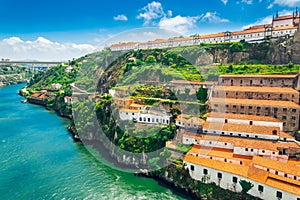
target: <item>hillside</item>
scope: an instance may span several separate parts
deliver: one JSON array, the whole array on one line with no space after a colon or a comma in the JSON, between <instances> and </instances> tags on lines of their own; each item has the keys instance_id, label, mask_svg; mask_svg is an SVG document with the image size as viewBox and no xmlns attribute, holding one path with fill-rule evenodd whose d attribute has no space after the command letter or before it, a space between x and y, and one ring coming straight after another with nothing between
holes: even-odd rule
<instances>
[{"instance_id":1,"label":"hillside","mask_svg":"<svg viewBox=\"0 0 300 200\"><path fill-rule=\"evenodd\" d=\"M15 83L24 82L31 76L33 72L27 68L25 67L19 66L5 65L1 65L0 68L0 86L4 85L15 84Z\"/></svg>"}]
</instances>

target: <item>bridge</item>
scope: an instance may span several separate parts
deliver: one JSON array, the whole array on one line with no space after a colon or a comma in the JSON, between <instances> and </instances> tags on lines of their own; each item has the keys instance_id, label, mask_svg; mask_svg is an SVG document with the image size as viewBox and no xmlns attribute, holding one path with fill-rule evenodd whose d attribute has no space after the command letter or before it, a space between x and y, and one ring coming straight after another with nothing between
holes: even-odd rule
<instances>
[{"instance_id":1,"label":"bridge","mask_svg":"<svg viewBox=\"0 0 300 200\"><path fill-rule=\"evenodd\" d=\"M43 61L0 61L0 64L24 64L39 65L56 65L64 63L65 62L60 61L62 62L51 62L45 61L47 62Z\"/></svg>"},{"instance_id":2,"label":"bridge","mask_svg":"<svg viewBox=\"0 0 300 200\"><path fill-rule=\"evenodd\" d=\"M23 65L24 67L31 68L31 69L40 71L41 70L46 70L50 68L51 66L55 66L61 64L65 63L64 62L52 61L16 61L4 60L0 60L0 66L3 65Z\"/></svg>"}]
</instances>

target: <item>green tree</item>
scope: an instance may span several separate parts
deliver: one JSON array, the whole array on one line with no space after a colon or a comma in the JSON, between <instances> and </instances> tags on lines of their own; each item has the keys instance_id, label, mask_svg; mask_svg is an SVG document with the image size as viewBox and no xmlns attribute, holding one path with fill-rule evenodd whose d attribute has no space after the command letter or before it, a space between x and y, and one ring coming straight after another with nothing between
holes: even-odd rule
<instances>
[{"instance_id":1,"label":"green tree","mask_svg":"<svg viewBox=\"0 0 300 200\"><path fill-rule=\"evenodd\" d=\"M242 189L242 193L246 194L250 189L254 187L254 184L248 181L242 180L240 180L239 183L241 185Z\"/></svg>"},{"instance_id":2,"label":"green tree","mask_svg":"<svg viewBox=\"0 0 300 200\"><path fill-rule=\"evenodd\" d=\"M149 55L146 59L145 62L148 64L153 64L157 62L155 57L153 55Z\"/></svg>"},{"instance_id":3,"label":"green tree","mask_svg":"<svg viewBox=\"0 0 300 200\"><path fill-rule=\"evenodd\" d=\"M205 88L201 87L201 89L200 87L196 93L196 96L198 100L202 103L205 103L206 102L208 93L206 92L209 91Z\"/></svg>"}]
</instances>

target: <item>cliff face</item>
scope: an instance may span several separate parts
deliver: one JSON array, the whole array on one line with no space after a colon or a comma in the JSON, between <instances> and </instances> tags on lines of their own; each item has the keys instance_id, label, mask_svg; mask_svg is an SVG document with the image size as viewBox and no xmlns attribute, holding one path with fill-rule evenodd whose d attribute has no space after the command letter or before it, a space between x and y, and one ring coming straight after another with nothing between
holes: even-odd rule
<instances>
[{"instance_id":1,"label":"cliff face","mask_svg":"<svg viewBox=\"0 0 300 200\"><path fill-rule=\"evenodd\" d=\"M287 64L291 62L295 64L300 64L300 31L297 31L294 37L286 40L284 41L277 41L273 43L273 45L272 50L271 48L267 57L267 62L273 64Z\"/></svg>"},{"instance_id":2,"label":"cliff face","mask_svg":"<svg viewBox=\"0 0 300 200\"><path fill-rule=\"evenodd\" d=\"M300 64L300 31L297 31L294 37L290 38L283 38L269 41L269 43L253 44L248 44L247 49L242 51L231 51L230 48L218 49L213 48L207 51L214 63L219 63L223 64L236 63L246 61L258 61L262 63L280 65L291 63Z\"/></svg>"}]
</instances>

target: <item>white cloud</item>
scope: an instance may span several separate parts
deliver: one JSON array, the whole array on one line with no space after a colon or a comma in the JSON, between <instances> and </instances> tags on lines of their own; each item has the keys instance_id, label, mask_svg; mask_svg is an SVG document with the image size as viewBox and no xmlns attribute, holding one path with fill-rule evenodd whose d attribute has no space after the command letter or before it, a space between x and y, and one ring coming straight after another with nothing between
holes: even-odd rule
<instances>
[{"instance_id":1,"label":"white cloud","mask_svg":"<svg viewBox=\"0 0 300 200\"><path fill-rule=\"evenodd\" d=\"M118 15L114 17L114 20L117 21L127 21L128 20L127 16L126 16L122 14L120 15Z\"/></svg>"},{"instance_id":2,"label":"white cloud","mask_svg":"<svg viewBox=\"0 0 300 200\"><path fill-rule=\"evenodd\" d=\"M165 17L166 14L165 13L160 2L156 2L154 1L150 3L149 3L144 7L140 10L145 11L141 13L137 16L137 19L144 19L144 26L151 25L149 24L153 23L153 20L163 18L161 17Z\"/></svg>"},{"instance_id":3,"label":"white cloud","mask_svg":"<svg viewBox=\"0 0 300 200\"><path fill-rule=\"evenodd\" d=\"M273 5L278 4L276 5L284 6L293 7L299 5L300 5L300 0L274 0L274 2L268 7L273 7Z\"/></svg>"},{"instance_id":4,"label":"white cloud","mask_svg":"<svg viewBox=\"0 0 300 200\"><path fill-rule=\"evenodd\" d=\"M215 23L225 23L230 21L228 19L220 18L219 15L218 17L216 12L207 12L207 13L200 16L202 22Z\"/></svg>"},{"instance_id":5,"label":"white cloud","mask_svg":"<svg viewBox=\"0 0 300 200\"><path fill-rule=\"evenodd\" d=\"M271 15L267 16L258 20L257 21L253 23L242 27L244 29L246 29L252 26L259 25L270 24L272 21L273 17L274 16ZM282 10L284 11L280 11L279 14L281 16L292 14L292 12L288 10Z\"/></svg>"},{"instance_id":6,"label":"white cloud","mask_svg":"<svg viewBox=\"0 0 300 200\"><path fill-rule=\"evenodd\" d=\"M54 42L42 37L38 37L35 41L24 41L18 37L11 37L0 41L0 53L1 57L5 58L9 58L13 60L25 60L30 59L46 61L52 61L57 60L55 61L67 60L79 57L92 52L96 49L94 46L87 44L63 43Z\"/></svg>"},{"instance_id":7,"label":"white cloud","mask_svg":"<svg viewBox=\"0 0 300 200\"><path fill-rule=\"evenodd\" d=\"M240 2L248 4L249 5L253 3L253 0L243 0Z\"/></svg>"},{"instance_id":8,"label":"white cloud","mask_svg":"<svg viewBox=\"0 0 300 200\"><path fill-rule=\"evenodd\" d=\"M224 4L225 6L228 2L228 0L221 0Z\"/></svg>"},{"instance_id":9,"label":"white cloud","mask_svg":"<svg viewBox=\"0 0 300 200\"><path fill-rule=\"evenodd\" d=\"M191 16L183 17L179 15L177 16L172 18L168 18L166 17L161 19L158 25L162 29L171 30L184 34L188 32L189 32L190 29L195 27L196 25L196 23L199 18L200 17L189 17Z\"/></svg>"}]
</instances>

